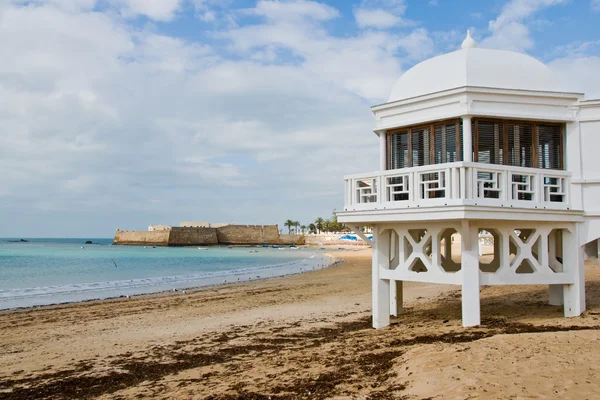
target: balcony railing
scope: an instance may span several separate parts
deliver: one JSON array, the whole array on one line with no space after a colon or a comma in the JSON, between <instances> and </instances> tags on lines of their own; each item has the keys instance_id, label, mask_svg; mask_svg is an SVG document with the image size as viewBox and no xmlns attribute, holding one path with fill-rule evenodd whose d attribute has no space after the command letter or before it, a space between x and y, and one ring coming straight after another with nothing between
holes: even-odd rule
<instances>
[{"instance_id":1,"label":"balcony railing","mask_svg":"<svg viewBox=\"0 0 600 400\"><path fill-rule=\"evenodd\" d=\"M565 171L507 166L468 162L451 163L384 171L367 174L345 176L345 211L460 205L473 205L549 209L570 209L569 189L570 185L570 173Z\"/></svg>"}]
</instances>

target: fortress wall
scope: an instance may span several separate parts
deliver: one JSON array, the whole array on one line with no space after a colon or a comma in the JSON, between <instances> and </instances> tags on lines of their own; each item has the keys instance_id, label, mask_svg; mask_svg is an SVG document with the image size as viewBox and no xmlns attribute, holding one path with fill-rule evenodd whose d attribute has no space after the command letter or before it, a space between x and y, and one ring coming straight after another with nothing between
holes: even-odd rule
<instances>
[{"instance_id":1,"label":"fortress wall","mask_svg":"<svg viewBox=\"0 0 600 400\"><path fill-rule=\"evenodd\" d=\"M228 225L223 227L217 228L218 244L243 245L266 244L280 244L278 226L276 225Z\"/></svg>"},{"instance_id":2,"label":"fortress wall","mask_svg":"<svg viewBox=\"0 0 600 400\"><path fill-rule=\"evenodd\" d=\"M145 245L168 246L169 242L170 231L125 231L117 230L112 244L121 245Z\"/></svg>"},{"instance_id":3,"label":"fortress wall","mask_svg":"<svg viewBox=\"0 0 600 400\"><path fill-rule=\"evenodd\" d=\"M167 246L196 246L226 244L224 245L255 245L268 244L272 245L289 244L301 245L305 243L304 235L279 235L278 225L229 225L217 228L195 227L172 227L170 231L123 231L117 230L113 243L117 245L144 245Z\"/></svg>"},{"instance_id":4,"label":"fortress wall","mask_svg":"<svg viewBox=\"0 0 600 400\"><path fill-rule=\"evenodd\" d=\"M208 245L214 245L218 244L217 231L215 228L196 227L198 228L187 228L173 227L168 242L168 246L185 246Z\"/></svg>"},{"instance_id":5,"label":"fortress wall","mask_svg":"<svg viewBox=\"0 0 600 400\"><path fill-rule=\"evenodd\" d=\"M303 235L286 234L282 234L279 239L280 243L286 245L291 244L300 245L304 245L305 243L305 236Z\"/></svg>"}]
</instances>

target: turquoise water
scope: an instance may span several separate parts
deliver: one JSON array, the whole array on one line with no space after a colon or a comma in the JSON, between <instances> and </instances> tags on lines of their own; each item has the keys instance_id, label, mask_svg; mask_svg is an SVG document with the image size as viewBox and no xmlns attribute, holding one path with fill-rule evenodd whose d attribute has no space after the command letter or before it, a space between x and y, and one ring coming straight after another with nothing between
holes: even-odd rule
<instances>
[{"instance_id":1,"label":"turquoise water","mask_svg":"<svg viewBox=\"0 0 600 400\"><path fill-rule=\"evenodd\" d=\"M10 242L17 239L0 239L0 309L52 304L131 295L257 279L286 275L324 267L330 262L327 257L312 249L234 248L221 247L199 248L185 248L113 246L110 239L30 239L26 242ZM84 244L86 240L92 240L94 244Z\"/></svg>"}]
</instances>

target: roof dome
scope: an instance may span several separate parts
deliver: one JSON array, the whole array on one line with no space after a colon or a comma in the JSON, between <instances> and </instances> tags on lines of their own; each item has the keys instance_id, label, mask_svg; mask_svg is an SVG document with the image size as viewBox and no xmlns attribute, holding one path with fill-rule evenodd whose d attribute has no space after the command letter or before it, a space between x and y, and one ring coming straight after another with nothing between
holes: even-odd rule
<instances>
[{"instance_id":1,"label":"roof dome","mask_svg":"<svg viewBox=\"0 0 600 400\"><path fill-rule=\"evenodd\" d=\"M553 72L544 64L532 57L524 54L508 51L477 48L469 32L460 50L434 57L417 64L402 75L393 87L388 102L392 102L460 87L468 86L507 89L513 89L543 91L561 91L558 81Z\"/></svg>"}]
</instances>

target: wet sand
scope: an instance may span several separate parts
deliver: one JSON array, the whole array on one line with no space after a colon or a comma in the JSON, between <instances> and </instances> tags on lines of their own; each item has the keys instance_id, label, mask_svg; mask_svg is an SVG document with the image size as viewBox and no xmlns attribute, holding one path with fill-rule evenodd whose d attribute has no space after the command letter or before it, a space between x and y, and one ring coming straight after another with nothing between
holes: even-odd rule
<instances>
[{"instance_id":1,"label":"wet sand","mask_svg":"<svg viewBox=\"0 0 600 400\"><path fill-rule=\"evenodd\" d=\"M588 310L582 317L564 319L561 307L547 305L547 287L537 286L482 287L482 327L462 329L460 317L460 292L459 287L427 284L405 285L405 314L393 319L390 327L379 330L370 329L370 250L335 253L346 261L329 269L276 279L199 290L31 309L0 312L0 399L45 399L86 398L119 399L141 398L182 399L396 399L596 398L600 390L600 292L600 266L586 266Z\"/></svg>"}]
</instances>

